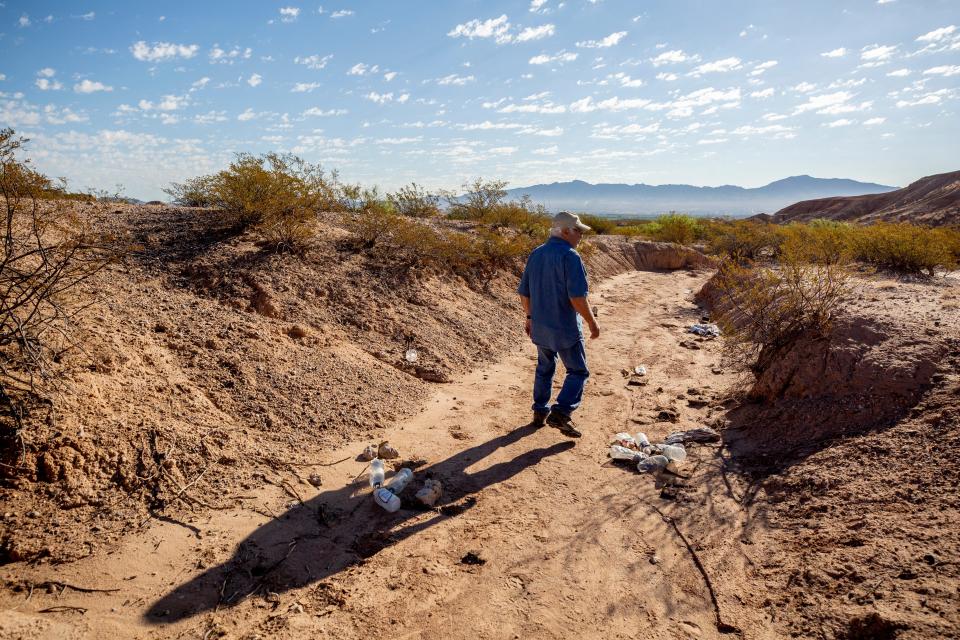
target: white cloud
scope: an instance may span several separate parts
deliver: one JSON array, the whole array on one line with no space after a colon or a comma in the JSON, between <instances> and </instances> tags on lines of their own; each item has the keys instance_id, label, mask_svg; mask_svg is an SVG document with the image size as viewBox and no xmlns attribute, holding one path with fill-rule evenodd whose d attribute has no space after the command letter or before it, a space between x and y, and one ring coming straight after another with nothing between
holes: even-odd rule
<instances>
[{"instance_id":1,"label":"white cloud","mask_svg":"<svg viewBox=\"0 0 960 640\"><path fill-rule=\"evenodd\" d=\"M237 116L237 120L242 121L249 121L254 119L259 116L251 108L247 108L246 110Z\"/></svg>"},{"instance_id":2,"label":"white cloud","mask_svg":"<svg viewBox=\"0 0 960 640\"><path fill-rule=\"evenodd\" d=\"M657 73L656 79L663 81L667 81L669 82L677 80L679 78L676 74L664 72Z\"/></svg>"},{"instance_id":3,"label":"white cloud","mask_svg":"<svg viewBox=\"0 0 960 640\"><path fill-rule=\"evenodd\" d=\"M532 12L541 12L544 6L548 0L531 0L529 11Z\"/></svg>"},{"instance_id":4,"label":"white cloud","mask_svg":"<svg viewBox=\"0 0 960 640\"><path fill-rule=\"evenodd\" d=\"M510 146L504 146L500 147L494 147L487 150L487 152L491 154L506 155L510 155L518 151L518 147Z\"/></svg>"},{"instance_id":5,"label":"white cloud","mask_svg":"<svg viewBox=\"0 0 960 640\"><path fill-rule=\"evenodd\" d=\"M481 22L479 19L472 19L465 23L456 25L452 30L446 34L450 37L465 37L469 39L482 38L494 38L496 42L501 43L508 42L512 39L509 33L510 25L507 15L503 14L497 18L492 18Z\"/></svg>"},{"instance_id":6,"label":"white cloud","mask_svg":"<svg viewBox=\"0 0 960 640\"><path fill-rule=\"evenodd\" d=\"M916 42L926 42L930 43L934 42L938 42L954 33L958 28L954 25L949 25L949 26L936 29L920 36L916 38Z\"/></svg>"},{"instance_id":7,"label":"white cloud","mask_svg":"<svg viewBox=\"0 0 960 640\"><path fill-rule=\"evenodd\" d=\"M608 48L616 45L629 33L625 31L620 31L611 34L599 40L594 40L580 41L575 44L579 48Z\"/></svg>"},{"instance_id":8,"label":"white cloud","mask_svg":"<svg viewBox=\"0 0 960 640\"><path fill-rule=\"evenodd\" d=\"M825 127L834 128L848 126L854 124L856 122L848 119L839 119L824 124Z\"/></svg>"},{"instance_id":9,"label":"white cloud","mask_svg":"<svg viewBox=\"0 0 960 640\"><path fill-rule=\"evenodd\" d=\"M830 58L836 58L845 56L848 52L847 48L841 47L819 54L823 57Z\"/></svg>"},{"instance_id":10,"label":"white cloud","mask_svg":"<svg viewBox=\"0 0 960 640\"><path fill-rule=\"evenodd\" d=\"M130 46L130 51L137 60L151 62L157 62L180 58L189 59L195 56L200 46L193 44L187 45L163 42L155 42L152 46L143 41L139 41Z\"/></svg>"},{"instance_id":11,"label":"white cloud","mask_svg":"<svg viewBox=\"0 0 960 640\"><path fill-rule=\"evenodd\" d=\"M2 73L0 73L0 81L2 81L6 80L6 75Z\"/></svg>"},{"instance_id":12,"label":"white cloud","mask_svg":"<svg viewBox=\"0 0 960 640\"><path fill-rule=\"evenodd\" d=\"M354 11L350 10L339 10L333 12L330 17L333 19L343 18L344 17L348 17L354 15Z\"/></svg>"},{"instance_id":13,"label":"white cloud","mask_svg":"<svg viewBox=\"0 0 960 640\"><path fill-rule=\"evenodd\" d=\"M236 46L229 51L224 50L215 44L208 54L210 62L220 64L232 64L238 59L249 59L252 54L252 48L248 48L242 49Z\"/></svg>"},{"instance_id":14,"label":"white cloud","mask_svg":"<svg viewBox=\"0 0 960 640\"><path fill-rule=\"evenodd\" d=\"M767 70L777 65L778 61L774 60L770 60L756 65L749 75L752 76L758 76L763 74Z\"/></svg>"},{"instance_id":15,"label":"white cloud","mask_svg":"<svg viewBox=\"0 0 960 640\"><path fill-rule=\"evenodd\" d=\"M113 91L113 87L104 84L98 81L92 81L88 79L84 79L79 83L75 84L73 88L76 93L87 94L97 92L109 92Z\"/></svg>"},{"instance_id":16,"label":"white cloud","mask_svg":"<svg viewBox=\"0 0 960 640\"><path fill-rule=\"evenodd\" d=\"M860 58L863 63L862 66L871 67L886 64L893 56L897 50L899 45L883 45L873 44L863 47L861 50Z\"/></svg>"},{"instance_id":17,"label":"white cloud","mask_svg":"<svg viewBox=\"0 0 960 640\"><path fill-rule=\"evenodd\" d=\"M551 24L547 24L536 27L528 27L523 29L516 38L516 42L523 42L537 40L555 35L555 25Z\"/></svg>"},{"instance_id":18,"label":"white cloud","mask_svg":"<svg viewBox=\"0 0 960 640\"><path fill-rule=\"evenodd\" d=\"M397 145L408 144L422 142L423 138L420 136L415 137L401 137L397 138L391 137L379 139L375 141L380 144Z\"/></svg>"},{"instance_id":19,"label":"white cloud","mask_svg":"<svg viewBox=\"0 0 960 640\"><path fill-rule=\"evenodd\" d=\"M348 113L348 111L344 109L334 109L324 110L317 107L313 107L304 111L301 115L305 117L324 117L344 115Z\"/></svg>"},{"instance_id":20,"label":"white cloud","mask_svg":"<svg viewBox=\"0 0 960 640\"><path fill-rule=\"evenodd\" d=\"M308 68L317 70L325 68L329 62L334 57L332 54L320 57L322 56L316 54L304 57L298 56L293 59L295 63L307 66Z\"/></svg>"},{"instance_id":21,"label":"white cloud","mask_svg":"<svg viewBox=\"0 0 960 640\"><path fill-rule=\"evenodd\" d=\"M262 82L262 75L254 73L246 80L250 87L255 87L259 86Z\"/></svg>"},{"instance_id":22,"label":"white cloud","mask_svg":"<svg viewBox=\"0 0 960 640\"><path fill-rule=\"evenodd\" d=\"M545 54L543 54L530 58L528 62L533 65L540 65L554 63L554 62L559 63L571 62L577 59L579 54L574 52L561 52L552 56Z\"/></svg>"},{"instance_id":23,"label":"white cloud","mask_svg":"<svg viewBox=\"0 0 960 640\"><path fill-rule=\"evenodd\" d=\"M22 14L18 20L17 24L20 28L24 28L30 26L31 22L27 14Z\"/></svg>"},{"instance_id":24,"label":"white cloud","mask_svg":"<svg viewBox=\"0 0 960 640\"><path fill-rule=\"evenodd\" d=\"M397 75L397 72L390 71L392 72L387 72L383 74L384 79L388 82L389 82L396 78L398 74Z\"/></svg>"},{"instance_id":25,"label":"white cloud","mask_svg":"<svg viewBox=\"0 0 960 640\"><path fill-rule=\"evenodd\" d=\"M191 90L199 90L204 88L210 81L210 77L204 77L196 81L191 84Z\"/></svg>"},{"instance_id":26,"label":"white cloud","mask_svg":"<svg viewBox=\"0 0 960 640\"><path fill-rule=\"evenodd\" d=\"M660 125L658 121L650 124L644 125L634 123L626 125L613 126L607 125L595 125L594 132L591 137L602 139L615 139L623 135L642 136L646 134L654 133L660 130Z\"/></svg>"},{"instance_id":27,"label":"white cloud","mask_svg":"<svg viewBox=\"0 0 960 640\"><path fill-rule=\"evenodd\" d=\"M347 75L363 76L365 75L378 73L379 69L378 65L369 66L364 63L357 63L347 71Z\"/></svg>"},{"instance_id":28,"label":"white cloud","mask_svg":"<svg viewBox=\"0 0 960 640\"><path fill-rule=\"evenodd\" d=\"M890 72L885 75L893 77L906 77L912 74L911 69L902 68Z\"/></svg>"},{"instance_id":29,"label":"white cloud","mask_svg":"<svg viewBox=\"0 0 960 640\"><path fill-rule=\"evenodd\" d=\"M938 66L930 68L924 71L922 75L941 75L947 77L954 76L960 74L960 65L951 65Z\"/></svg>"},{"instance_id":30,"label":"white cloud","mask_svg":"<svg viewBox=\"0 0 960 640\"><path fill-rule=\"evenodd\" d=\"M35 79L35 86L43 91L54 90L59 90L63 88L63 84L53 78L53 80L43 77Z\"/></svg>"},{"instance_id":31,"label":"white cloud","mask_svg":"<svg viewBox=\"0 0 960 640\"><path fill-rule=\"evenodd\" d=\"M768 98L773 96L775 92L773 88L767 88L759 91L755 91L750 94L751 97L763 99Z\"/></svg>"},{"instance_id":32,"label":"white cloud","mask_svg":"<svg viewBox=\"0 0 960 640\"><path fill-rule=\"evenodd\" d=\"M897 0L877 0L877 4L881 5L888 4L895 2Z\"/></svg>"},{"instance_id":33,"label":"white cloud","mask_svg":"<svg viewBox=\"0 0 960 640\"><path fill-rule=\"evenodd\" d=\"M945 94L941 92L932 92L911 100L900 100L895 104L899 108L929 105L937 105L941 103L942 99Z\"/></svg>"},{"instance_id":34,"label":"white cloud","mask_svg":"<svg viewBox=\"0 0 960 640\"><path fill-rule=\"evenodd\" d=\"M673 64L687 62L694 62L699 61L700 57L697 55L690 55L681 50L672 50L661 53L650 61L655 66L661 66L665 64Z\"/></svg>"},{"instance_id":35,"label":"white cloud","mask_svg":"<svg viewBox=\"0 0 960 640\"><path fill-rule=\"evenodd\" d=\"M194 122L202 125L207 124L212 124L218 122L223 122L227 120L226 111L213 111L213 110L203 114L198 114L194 116Z\"/></svg>"},{"instance_id":36,"label":"white cloud","mask_svg":"<svg viewBox=\"0 0 960 640\"><path fill-rule=\"evenodd\" d=\"M883 124L887 119L883 117L877 117L866 120L862 123L866 126L873 126Z\"/></svg>"},{"instance_id":37,"label":"white cloud","mask_svg":"<svg viewBox=\"0 0 960 640\"><path fill-rule=\"evenodd\" d=\"M742 64L740 59L736 57L729 57L724 59L702 64L693 69L688 75L699 76L708 73L724 73L742 68Z\"/></svg>"},{"instance_id":38,"label":"white cloud","mask_svg":"<svg viewBox=\"0 0 960 640\"><path fill-rule=\"evenodd\" d=\"M807 102L796 107L793 114L803 113L809 111L817 111L838 106L847 103L854 96L849 92L845 91L835 92L835 93L819 95L810 97Z\"/></svg>"},{"instance_id":39,"label":"white cloud","mask_svg":"<svg viewBox=\"0 0 960 640\"><path fill-rule=\"evenodd\" d=\"M67 108L59 109L51 104L44 107L44 116L49 124L59 125L69 123L74 123L87 122L88 118L86 115L78 114Z\"/></svg>"},{"instance_id":40,"label":"white cloud","mask_svg":"<svg viewBox=\"0 0 960 640\"><path fill-rule=\"evenodd\" d=\"M817 88L817 85L812 83L806 82L802 82L790 88L797 93L809 93L813 91Z\"/></svg>"},{"instance_id":41,"label":"white cloud","mask_svg":"<svg viewBox=\"0 0 960 640\"><path fill-rule=\"evenodd\" d=\"M139 108L144 111L158 110L161 111L172 111L180 109L189 104L189 95L180 96L167 94L163 96L161 101L156 104L146 100L140 100L138 103Z\"/></svg>"},{"instance_id":42,"label":"white cloud","mask_svg":"<svg viewBox=\"0 0 960 640\"><path fill-rule=\"evenodd\" d=\"M539 104L535 103L517 104L508 104L498 109L498 113L529 113L552 114L557 114L566 112L566 107L562 105L557 105L550 102Z\"/></svg>"},{"instance_id":43,"label":"white cloud","mask_svg":"<svg viewBox=\"0 0 960 640\"><path fill-rule=\"evenodd\" d=\"M436 81L438 85L444 86L451 85L462 86L475 81L475 77L472 75L466 76L462 76L455 74L451 74L442 78L438 78Z\"/></svg>"},{"instance_id":44,"label":"white cloud","mask_svg":"<svg viewBox=\"0 0 960 640\"><path fill-rule=\"evenodd\" d=\"M291 92L298 93L302 93L311 92L321 86L321 83L311 83L297 82L291 90Z\"/></svg>"},{"instance_id":45,"label":"white cloud","mask_svg":"<svg viewBox=\"0 0 960 640\"><path fill-rule=\"evenodd\" d=\"M395 101L401 104L406 103L409 99L409 94L405 93L395 97L394 93L390 92L381 94L376 92L369 92L364 98L381 105Z\"/></svg>"},{"instance_id":46,"label":"white cloud","mask_svg":"<svg viewBox=\"0 0 960 640\"><path fill-rule=\"evenodd\" d=\"M279 11L281 18L280 18L282 22L291 22L295 21L298 17L300 13L300 7L294 7L290 6L280 8Z\"/></svg>"}]
</instances>

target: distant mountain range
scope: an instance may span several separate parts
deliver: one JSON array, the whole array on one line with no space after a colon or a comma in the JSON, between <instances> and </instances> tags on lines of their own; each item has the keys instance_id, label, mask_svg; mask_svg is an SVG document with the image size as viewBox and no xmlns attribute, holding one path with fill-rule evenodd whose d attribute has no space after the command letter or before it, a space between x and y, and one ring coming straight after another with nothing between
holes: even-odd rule
<instances>
[{"instance_id":1,"label":"distant mountain range","mask_svg":"<svg viewBox=\"0 0 960 640\"><path fill-rule=\"evenodd\" d=\"M700 187L679 184L661 185L632 184L592 184L578 180L536 185L508 190L509 197L515 199L528 194L535 203L543 204L551 211L567 210L597 214L639 216L648 216L670 211L675 211L701 215L747 216L763 212L774 212L798 201L820 198L892 192L896 187L845 179L825 179L802 175L785 178L758 188L748 188L732 185L713 187Z\"/></svg>"},{"instance_id":2,"label":"distant mountain range","mask_svg":"<svg viewBox=\"0 0 960 640\"><path fill-rule=\"evenodd\" d=\"M774 222L783 223L821 218L854 222L899 222L903 221L934 226L949 225L960 225L960 170L921 178L902 189L884 193L851 197L832 197L798 202L779 211L773 217Z\"/></svg>"}]
</instances>

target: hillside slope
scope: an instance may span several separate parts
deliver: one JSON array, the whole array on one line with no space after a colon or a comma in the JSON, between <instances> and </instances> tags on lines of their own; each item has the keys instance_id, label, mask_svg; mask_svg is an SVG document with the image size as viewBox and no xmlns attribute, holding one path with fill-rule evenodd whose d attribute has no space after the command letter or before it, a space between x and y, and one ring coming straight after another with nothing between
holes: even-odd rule
<instances>
[{"instance_id":1,"label":"hillside slope","mask_svg":"<svg viewBox=\"0 0 960 640\"><path fill-rule=\"evenodd\" d=\"M862 223L883 221L890 222L906 222L936 226L960 224L960 171L924 177L899 190L860 196L823 198L798 202L782 209L774 215L774 223L802 222L819 218Z\"/></svg>"}]
</instances>

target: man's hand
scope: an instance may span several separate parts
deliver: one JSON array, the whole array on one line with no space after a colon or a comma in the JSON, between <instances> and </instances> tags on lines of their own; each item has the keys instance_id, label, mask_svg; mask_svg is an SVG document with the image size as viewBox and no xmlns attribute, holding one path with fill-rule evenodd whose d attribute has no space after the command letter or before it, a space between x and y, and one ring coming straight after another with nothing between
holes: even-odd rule
<instances>
[{"instance_id":1,"label":"man's hand","mask_svg":"<svg viewBox=\"0 0 960 640\"><path fill-rule=\"evenodd\" d=\"M597 339L600 335L600 329L598 324L595 321L589 325L591 339Z\"/></svg>"},{"instance_id":2,"label":"man's hand","mask_svg":"<svg viewBox=\"0 0 960 640\"><path fill-rule=\"evenodd\" d=\"M532 323L531 319L527 318L525 321L525 332L528 337L531 337Z\"/></svg>"}]
</instances>

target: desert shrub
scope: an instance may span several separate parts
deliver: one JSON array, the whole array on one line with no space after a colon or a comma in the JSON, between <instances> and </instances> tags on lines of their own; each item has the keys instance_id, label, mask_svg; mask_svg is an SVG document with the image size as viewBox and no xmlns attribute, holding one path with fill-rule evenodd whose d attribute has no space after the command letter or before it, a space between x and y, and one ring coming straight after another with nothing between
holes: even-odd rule
<instances>
[{"instance_id":1,"label":"desert shrub","mask_svg":"<svg viewBox=\"0 0 960 640\"><path fill-rule=\"evenodd\" d=\"M657 240L682 244L689 244L703 238L704 229L699 220L691 216L672 212L657 217L655 221L649 225L649 230L652 237Z\"/></svg>"},{"instance_id":2,"label":"desert shrub","mask_svg":"<svg viewBox=\"0 0 960 640\"><path fill-rule=\"evenodd\" d=\"M215 205L215 198L213 192L213 186L214 176L206 175L187 179L181 183L175 183L162 190L172 198L174 203L182 206L193 207L210 207Z\"/></svg>"},{"instance_id":3,"label":"desert shrub","mask_svg":"<svg viewBox=\"0 0 960 640\"><path fill-rule=\"evenodd\" d=\"M620 235L628 237L640 237L653 238L656 229L655 224L651 221L646 222L642 222L623 224L617 224L611 232L615 235Z\"/></svg>"},{"instance_id":4,"label":"desert shrub","mask_svg":"<svg viewBox=\"0 0 960 640\"><path fill-rule=\"evenodd\" d=\"M495 228L510 228L530 236L545 236L549 231L551 224L551 219L544 208L540 205L533 205L527 196L519 201L501 203L493 207L478 219L479 223Z\"/></svg>"},{"instance_id":5,"label":"desert shrub","mask_svg":"<svg viewBox=\"0 0 960 640\"><path fill-rule=\"evenodd\" d=\"M481 178L477 178L461 186L464 192L464 196L447 195L448 217L455 219L472 220L479 220L493 213L494 209L503 204L506 198L506 181L498 180L486 181Z\"/></svg>"},{"instance_id":6,"label":"desert shrub","mask_svg":"<svg viewBox=\"0 0 960 640\"><path fill-rule=\"evenodd\" d=\"M580 220L592 228L594 234L605 235L613 234L617 228L616 221L610 218L589 214L579 214Z\"/></svg>"},{"instance_id":7,"label":"desert shrub","mask_svg":"<svg viewBox=\"0 0 960 640\"><path fill-rule=\"evenodd\" d=\"M788 259L816 264L847 264L854 258L854 243L859 230L855 227L845 223L826 220L814 220L806 224L791 224L779 230L781 241L779 253L786 255Z\"/></svg>"},{"instance_id":8,"label":"desert shrub","mask_svg":"<svg viewBox=\"0 0 960 640\"><path fill-rule=\"evenodd\" d=\"M439 196L429 193L416 183L400 188L397 192L389 194L388 198L395 209L400 215L419 218L430 218L440 215Z\"/></svg>"},{"instance_id":9,"label":"desert shrub","mask_svg":"<svg viewBox=\"0 0 960 640\"><path fill-rule=\"evenodd\" d=\"M924 227L903 223L877 223L860 229L855 238L854 247L857 258L874 266L901 274L925 275L934 276L937 269L951 269L957 265L956 244L956 236L949 229Z\"/></svg>"},{"instance_id":10,"label":"desert shrub","mask_svg":"<svg viewBox=\"0 0 960 640\"><path fill-rule=\"evenodd\" d=\"M712 254L726 258L741 265L756 261L766 252L772 254L777 252L781 239L777 229L774 225L744 220L736 220L711 223L706 230L707 242L707 250Z\"/></svg>"},{"instance_id":11,"label":"desert shrub","mask_svg":"<svg viewBox=\"0 0 960 640\"><path fill-rule=\"evenodd\" d=\"M849 293L849 272L840 264L813 264L786 259L777 267L748 268L728 259L721 266L715 280L718 295L714 305L714 314L726 337L728 355L743 363L757 375L768 369L773 362L787 352L801 336L828 336L838 312Z\"/></svg>"},{"instance_id":12,"label":"desert shrub","mask_svg":"<svg viewBox=\"0 0 960 640\"><path fill-rule=\"evenodd\" d=\"M78 293L78 286L106 266L115 254L109 238L94 233L72 206L51 197L60 187L18 157L26 140L18 137L11 128L0 131L0 194L3 200L2 260L0 264L0 455L5 463L17 460L25 447L23 417L28 400L44 385L55 381L54 364L62 353L76 346L72 330L77 315L89 305Z\"/></svg>"}]
</instances>

